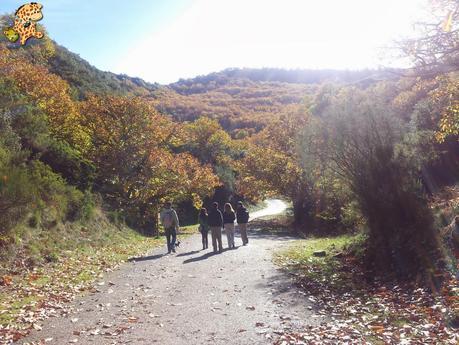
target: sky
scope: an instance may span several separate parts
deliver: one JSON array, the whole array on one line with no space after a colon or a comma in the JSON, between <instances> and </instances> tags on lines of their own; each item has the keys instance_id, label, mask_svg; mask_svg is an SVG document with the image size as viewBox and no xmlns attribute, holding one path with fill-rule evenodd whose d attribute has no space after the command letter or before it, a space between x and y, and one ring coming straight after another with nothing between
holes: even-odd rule
<instances>
[{"instance_id":1,"label":"sky","mask_svg":"<svg viewBox=\"0 0 459 345\"><path fill-rule=\"evenodd\" d=\"M142 78L150 82L168 83L233 67L268 67L314 69L326 68L347 69L375 68L392 64L386 58L392 55L391 48L394 41L412 33L413 23L425 14L427 0L212 0L42 0L44 17L42 21L52 39L76 53L100 69ZM0 0L0 13L10 13L25 2L10 0ZM391 66L401 65L402 61L394 61Z\"/></svg>"}]
</instances>

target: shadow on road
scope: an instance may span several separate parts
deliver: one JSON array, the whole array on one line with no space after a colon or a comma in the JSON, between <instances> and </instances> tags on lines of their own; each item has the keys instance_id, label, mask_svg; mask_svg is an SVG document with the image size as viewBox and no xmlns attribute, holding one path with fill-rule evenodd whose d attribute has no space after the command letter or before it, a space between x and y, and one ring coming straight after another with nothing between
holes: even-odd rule
<instances>
[{"instance_id":1,"label":"shadow on road","mask_svg":"<svg viewBox=\"0 0 459 345\"><path fill-rule=\"evenodd\" d=\"M215 254L211 251L201 256L188 259L183 261L183 264L185 264L200 261L204 260L214 255L218 255L215 253Z\"/></svg>"},{"instance_id":2,"label":"shadow on road","mask_svg":"<svg viewBox=\"0 0 459 345\"><path fill-rule=\"evenodd\" d=\"M161 258L162 257L168 255L166 254L157 254L155 255L140 257L129 258L128 261L131 262L138 262L152 260L156 260Z\"/></svg>"},{"instance_id":3,"label":"shadow on road","mask_svg":"<svg viewBox=\"0 0 459 345\"><path fill-rule=\"evenodd\" d=\"M200 250L193 250L195 251L191 251L183 253L176 255L178 257L187 256L195 254L200 252Z\"/></svg>"},{"instance_id":4,"label":"shadow on road","mask_svg":"<svg viewBox=\"0 0 459 345\"><path fill-rule=\"evenodd\" d=\"M183 265L184 264L201 261L206 259L214 255L218 255L220 253L215 253L212 251L210 251L201 256L188 259L183 261ZM234 249L224 248L222 252L237 250L239 247L240 246L236 246ZM179 256L181 255L176 255Z\"/></svg>"}]
</instances>

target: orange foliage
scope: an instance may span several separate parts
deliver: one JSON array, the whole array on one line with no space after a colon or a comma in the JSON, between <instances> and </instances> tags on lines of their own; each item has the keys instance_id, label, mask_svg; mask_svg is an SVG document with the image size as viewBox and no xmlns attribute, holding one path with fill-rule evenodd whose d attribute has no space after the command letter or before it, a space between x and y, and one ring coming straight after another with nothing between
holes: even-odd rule
<instances>
[{"instance_id":1,"label":"orange foliage","mask_svg":"<svg viewBox=\"0 0 459 345\"><path fill-rule=\"evenodd\" d=\"M47 115L51 131L53 136L67 141L82 150L87 149L88 142L88 138L85 134L80 124L80 118L78 110L71 96L69 85L59 77L51 73L44 67L32 64L21 58L16 57L6 48L0 46L0 73L5 77L13 81L20 91L28 96L32 102Z\"/></svg>"}]
</instances>

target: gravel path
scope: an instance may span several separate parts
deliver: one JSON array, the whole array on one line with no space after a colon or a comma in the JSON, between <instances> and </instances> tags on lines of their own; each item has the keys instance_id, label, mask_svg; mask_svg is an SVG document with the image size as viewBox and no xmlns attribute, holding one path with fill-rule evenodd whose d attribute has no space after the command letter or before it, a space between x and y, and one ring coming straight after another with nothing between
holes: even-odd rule
<instances>
[{"instance_id":1,"label":"gravel path","mask_svg":"<svg viewBox=\"0 0 459 345\"><path fill-rule=\"evenodd\" d=\"M173 344L271 344L283 330L318 324L322 319L313 313L313 306L291 283L289 278L272 264L272 253L296 239L250 231L249 246L240 246L241 240L237 237L236 242L237 248L214 255L210 250L201 251L200 234L184 239L176 254L164 255L165 248L155 250L151 255L123 265L119 270L109 273L95 286L98 291L77 299L74 303L74 312L68 316L50 319L44 325L43 330L34 332L20 344L36 342L41 339L47 339L47 344ZM224 248L227 240L224 235Z\"/></svg>"}]
</instances>

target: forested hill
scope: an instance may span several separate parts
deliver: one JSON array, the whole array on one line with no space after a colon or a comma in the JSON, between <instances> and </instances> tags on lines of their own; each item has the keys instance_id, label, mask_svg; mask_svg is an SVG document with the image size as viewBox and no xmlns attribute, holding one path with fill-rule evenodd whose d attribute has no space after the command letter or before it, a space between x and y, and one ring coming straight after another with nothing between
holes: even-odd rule
<instances>
[{"instance_id":1,"label":"forested hill","mask_svg":"<svg viewBox=\"0 0 459 345\"><path fill-rule=\"evenodd\" d=\"M172 115L177 121L192 121L202 116L208 117L218 120L222 127L236 137L244 137L259 131L268 124L284 116L289 116L298 111L303 111L302 107L307 97L315 94L319 87L324 84L345 85L351 84L363 87L367 87L383 80L399 78L399 71L383 70L362 70L358 71L342 70L289 70L273 68L263 68L259 69L249 68L237 69L233 68L185 80L181 80L157 91L158 101L158 109L163 113Z\"/></svg>"},{"instance_id":2,"label":"forested hill","mask_svg":"<svg viewBox=\"0 0 459 345\"><path fill-rule=\"evenodd\" d=\"M306 96L314 93L319 85L326 82L341 84L371 84L379 80L393 78L398 76L389 70L367 70L354 71L332 70L290 70L270 68L260 68L228 69L203 76L176 82L166 86L147 82L141 79L99 70L78 55L59 45L54 43L55 50L46 61L49 71L61 77L74 89L78 98L83 99L87 93L102 93L129 94L157 99L158 109L164 114L169 115L179 121L192 121L202 116L217 119L224 128L235 135L240 132L244 135L259 131L270 121L291 111L303 102Z\"/></svg>"},{"instance_id":3,"label":"forested hill","mask_svg":"<svg viewBox=\"0 0 459 345\"><path fill-rule=\"evenodd\" d=\"M250 81L255 82L270 82L296 84L321 84L326 82L330 82L343 84L356 83L370 83L385 79L398 77L397 70L382 69L378 70L369 69L355 70L315 69L292 69L270 68L229 68L222 71L189 79L182 79L177 82L169 85L170 87L180 94L187 95L197 93L202 93L210 91L236 83L239 84Z\"/></svg>"},{"instance_id":4,"label":"forested hill","mask_svg":"<svg viewBox=\"0 0 459 345\"><path fill-rule=\"evenodd\" d=\"M100 93L130 93L141 96L150 96L152 92L158 89L160 85L149 83L139 78L130 77L126 75L102 71L93 66L78 55L55 43L55 52L48 60L49 68L50 72L58 75L76 89L80 97L89 92Z\"/></svg>"},{"instance_id":5,"label":"forested hill","mask_svg":"<svg viewBox=\"0 0 459 345\"><path fill-rule=\"evenodd\" d=\"M75 97L81 99L89 93L95 93L100 94L104 93L127 94L142 96L150 96L154 91L158 89L159 84L153 83L149 83L141 79L99 70L77 54L72 52L55 42L47 35L45 40L29 40L25 49L14 44L10 44L6 39L4 35L0 35L0 44L4 45L14 52L14 56L24 58L36 65L42 65L52 73L57 75L68 83L73 90ZM0 28L8 27L12 20L11 16L7 15L0 16ZM40 30L45 31L47 30L40 25Z\"/></svg>"},{"instance_id":6,"label":"forested hill","mask_svg":"<svg viewBox=\"0 0 459 345\"><path fill-rule=\"evenodd\" d=\"M141 79L99 70L84 59L48 38L44 40L31 40L26 49L8 44L2 35L0 42L9 47L16 57L22 57L36 65L41 65L51 73L58 76L68 83L74 100L83 100L90 94L108 94L138 96L155 100L157 110L179 122L193 121L203 116L217 120L223 128L234 137L245 137L259 131L269 123L283 116L296 112L303 103L306 97L315 93L320 85L324 83L370 85L382 79L397 77L394 73L384 70L341 71L337 70L287 70L272 68L255 69L251 68L237 69L233 68L166 85L147 82ZM6 15L0 18L0 25L5 26L8 19Z\"/></svg>"}]
</instances>

